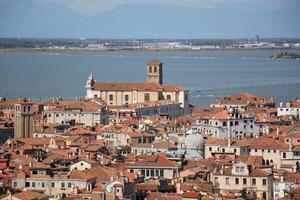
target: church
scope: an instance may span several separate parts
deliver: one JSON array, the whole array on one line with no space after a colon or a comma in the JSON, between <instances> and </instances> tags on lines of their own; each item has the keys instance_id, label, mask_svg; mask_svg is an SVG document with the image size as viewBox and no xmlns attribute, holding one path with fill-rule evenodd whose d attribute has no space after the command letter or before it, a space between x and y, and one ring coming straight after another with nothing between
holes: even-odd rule
<instances>
[{"instance_id":1,"label":"church","mask_svg":"<svg viewBox=\"0 0 300 200\"><path fill-rule=\"evenodd\" d=\"M180 103L180 106L182 110L182 114L189 114L191 111L189 103L188 90L182 87L175 85L163 85L163 63L159 60L149 60L146 65L146 82L141 83L137 82L97 82L93 74L91 73L88 78L86 86L87 94L86 98L91 98L100 99L106 102L108 106L120 106L137 103L152 102L156 102L164 100L168 100L176 103Z\"/></svg>"}]
</instances>

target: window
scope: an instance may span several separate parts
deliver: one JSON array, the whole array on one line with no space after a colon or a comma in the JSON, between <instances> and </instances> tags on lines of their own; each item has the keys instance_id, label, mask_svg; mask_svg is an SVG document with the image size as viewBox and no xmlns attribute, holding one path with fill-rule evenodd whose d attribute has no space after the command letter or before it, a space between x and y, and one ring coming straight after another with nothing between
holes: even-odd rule
<instances>
[{"instance_id":1,"label":"window","mask_svg":"<svg viewBox=\"0 0 300 200\"><path fill-rule=\"evenodd\" d=\"M236 167L236 172L240 172L240 167Z\"/></svg>"},{"instance_id":2,"label":"window","mask_svg":"<svg viewBox=\"0 0 300 200\"><path fill-rule=\"evenodd\" d=\"M241 167L240 170L242 172L244 172L244 167Z\"/></svg>"},{"instance_id":3,"label":"window","mask_svg":"<svg viewBox=\"0 0 300 200\"><path fill-rule=\"evenodd\" d=\"M212 151L212 147L209 147L209 151Z\"/></svg>"},{"instance_id":4,"label":"window","mask_svg":"<svg viewBox=\"0 0 300 200\"><path fill-rule=\"evenodd\" d=\"M214 177L214 181L216 185L218 182L218 177Z\"/></svg>"},{"instance_id":5,"label":"window","mask_svg":"<svg viewBox=\"0 0 300 200\"><path fill-rule=\"evenodd\" d=\"M252 181L252 185L256 185L256 179L253 178Z\"/></svg>"},{"instance_id":6,"label":"window","mask_svg":"<svg viewBox=\"0 0 300 200\"><path fill-rule=\"evenodd\" d=\"M154 67L154 73L157 73L157 67Z\"/></svg>"},{"instance_id":7,"label":"window","mask_svg":"<svg viewBox=\"0 0 300 200\"><path fill-rule=\"evenodd\" d=\"M16 180L13 184L14 187L16 188L18 184L18 182Z\"/></svg>"},{"instance_id":8,"label":"window","mask_svg":"<svg viewBox=\"0 0 300 200\"><path fill-rule=\"evenodd\" d=\"M229 181L229 177L226 177L225 183L228 185L230 184Z\"/></svg>"},{"instance_id":9,"label":"window","mask_svg":"<svg viewBox=\"0 0 300 200\"><path fill-rule=\"evenodd\" d=\"M45 186L45 182L41 182L43 183L41 184L43 189Z\"/></svg>"},{"instance_id":10,"label":"window","mask_svg":"<svg viewBox=\"0 0 300 200\"><path fill-rule=\"evenodd\" d=\"M145 93L144 96L144 101L150 101L150 94L149 93Z\"/></svg>"},{"instance_id":11,"label":"window","mask_svg":"<svg viewBox=\"0 0 300 200\"><path fill-rule=\"evenodd\" d=\"M51 182L51 187L54 188L55 187L55 183L53 182Z\"/></svg>"},{"instance_id":12,"label":"window","mask_svg":"<svg viewBox=\"0 0 300 200\"><path fill-rule=\"evenodd\" d=\"M149 69L149 73L152 73L152 67L150 65Z\"/></svg>"},{"instance_id":13,"label":"window","mask_svg":"<svg viewBox=\"0 0 300 200\"><path fill-rule=\"evenodd\" d=\"M164 170L160 170L160 176L163 177L164 175Z\"/></svg>"},{"instance_id":14,"label":"window","mask_svg":"<svg viewBox=\"0 0 300 200\"><path fill-rule=\"evenodd\" d=\"M36 186L35 182L32 182L32 187L35 187Z\"/></svg>"},{"instance_id":15,"label":"window","mask_svg":"<svg viewBox=\"0 0 300 200\"><path fill-rule=\"evenodd\" d=\"M65 182L61 182L61 188L65 188Z\"/></svg>"},{"instance_id":16,"label":"window","mask_svg":"<svg viewBox=\"0 0 300 200\"><path fill-rule=\"evenodd\" d=\"M138 138L138 143L141 144L142 143L142 139L140 138Z\"/></svg>"},{"instance_id":17,"label":"window","mask_svg":"<svg viewBox=\"0 0 300 200\"><path fill-rule=\"evenodd\" d=\"M239 178L235 178L235 184L237 184L238 186L239 182Z\"/></svg>"},{"instance_id":18,"label":"window","mask_svg":"<svg viewBox=\"0 0 300 200\"><path fill-rule=\"evenodd\" d=\"M266 183L266 179L263 179L262 181L262 185L264 185L265 187Z\"/></svg>"},{"instance_id":19,"label":"window","mask_svg":"<svg viewBox=\"0 0 300 200\"><path fill-rule=\"evenodd\" d=\"M154 169L151 169L151 176L154 176Z\"/></svg>"},{"instance_id":20,"label":"window","mask_svg":"<svg viewBox=\"0 0 300 200\"><path fill-rule=\"evenodd\" d=\"M283 154L283 158L286 158L286 153L284 152Z\"/></svg>"},{"instance_id":21,"label":"window","mask_svg":"<svg viewBox=\"0 0 300 200\"><path fill-rule=\"evenodd\" d=\"M171 95L167 95L167 99L170 100L171 99Z\"/></svg>"},{"instance_id":22,"label":"window","mask_svg":"<svg viewBox=\"0 0 300 200\"><path fill-rule=\"evenodd\" d=\"M68 188L71 188L72 184L71 182L68 182Z\"/></svg>"},{"instance_id":23,"label":"window","mask_svg":"<svg viewBox=\"0 0 300 200\"><path fill-rule=\"evenodd\" d=\"M223 122L223 127L227 126L226 125L226 122Z\"/></svg>"},{"instance_id":24,"label":"window","mask_svg":"<svg viewBox=\"0 0 300 200\"><path fill-rule=\"evenodd\" d=\"M237 121L235 121L235 125L239 125L239 122Z\"/></svg>"},{"instance_id":25,"label":"window","mask_svg":"<svg viewBox=\"0 0 300 200\"><path fill-rule=\"evenodd\" d=\"M125 101L129 101L129 95L125 95Z\"/></svg>"},{"instance_id":26,"label":"window","mask_svg":"<svg viewBox=\"0 0 300 200\"><path fill-rule=\"evenodd\" d=\"M145 170L143 168L141 171L141 175L145 176L143 175L145 175Z\"/></svg>"},{"instance_id":27,"label":"window","mask_svg":"<svg viewBox=\"0 0 300 200\"><path fill-rule=\"evenodd\" d=\"M247 183L247 179L245 178L243 178L243 185L246 185Z\"/></svg>"}]
</instances>

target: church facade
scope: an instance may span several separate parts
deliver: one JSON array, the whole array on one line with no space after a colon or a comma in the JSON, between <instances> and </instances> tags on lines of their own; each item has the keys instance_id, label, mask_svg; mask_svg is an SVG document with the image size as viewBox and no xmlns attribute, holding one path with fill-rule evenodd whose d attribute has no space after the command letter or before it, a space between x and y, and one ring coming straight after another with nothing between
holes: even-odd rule
<instances>
[{"instance_id":1,"label":"church facade","mask_svg":"<svg viewBox=\"0 0 300 200\"><path fill-rule=\"evenodd\" d=\"M182 108L182 114L188 114L191 112L189 103L188 90L176 85L163 85L163 63L158 60L151 60L147 62L146 83L126 82L121 83L117 82L97 82L92 72L88 78L86 86L87 92L87 98L91 98L98 99L102 100L106 102L108 106L120 106L129 104L149 102L154 102L164 100L168 100L172 101L176 103L180 103L180 107Z\"/></svg>"}]
</instances>

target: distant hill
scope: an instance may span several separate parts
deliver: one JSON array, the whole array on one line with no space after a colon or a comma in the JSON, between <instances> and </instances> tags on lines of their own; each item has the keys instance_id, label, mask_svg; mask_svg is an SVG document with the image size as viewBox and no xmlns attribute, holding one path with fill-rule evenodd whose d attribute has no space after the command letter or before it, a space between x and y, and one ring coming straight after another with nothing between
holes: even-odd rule
<instances>
[{"instance_id":1,"label":"distant hill","mask_svg":"<svg viewBox=\"0 0 300 200\"><path fill-rule=\"evenodd\" d=\"M51 3L47 3L43 1L27 0L0 0L0 37L17 37L19 33L21 37L42 37L46 38L59 37L77 38L81 37L112 38L223 38L254 37L257 33L264 37L299 37L300 33L300 28L297 21L300 16L298 7L288 8L281 10L261 12L261 11L241 10L221 7L215 8L193 8L173 6L164 6L145 4L138 4L122 5L109 11L103 12L91 17L83 16L65 7Z\"/></svg>"}]
</instances>

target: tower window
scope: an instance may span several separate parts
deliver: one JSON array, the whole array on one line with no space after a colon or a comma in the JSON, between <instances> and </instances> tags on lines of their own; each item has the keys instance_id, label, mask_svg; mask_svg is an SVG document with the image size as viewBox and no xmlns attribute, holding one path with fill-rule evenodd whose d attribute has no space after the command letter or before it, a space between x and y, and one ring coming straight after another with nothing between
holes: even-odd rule
<instances>
[{"instance_id":1,"label":"tower window","mask_svg":"<svg viewBox=\"0 0 300 200\"><path fill-rule=\"evenodd\" d=\"M154 67L154 73L157 73L157 67Z\"/></svg>"},{"instance_id":2,"label":"tower window","mask_svg":"<svg viewBox=\"0 0 300 200\"><path fill-rule=\"evenodd\" d=\"M150 65L149 69L149 73L152 73L152 67Z\"/></svg>"}]
</instances>

